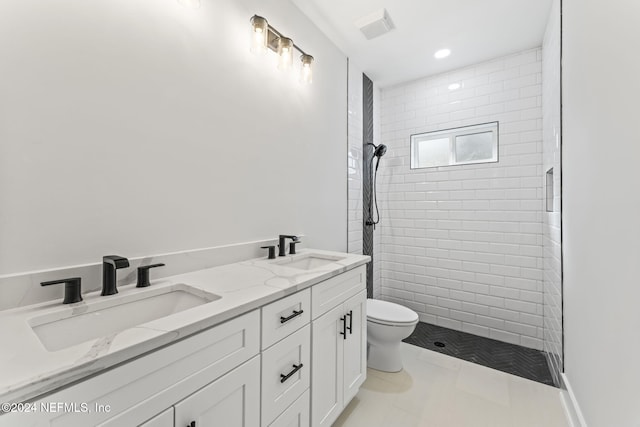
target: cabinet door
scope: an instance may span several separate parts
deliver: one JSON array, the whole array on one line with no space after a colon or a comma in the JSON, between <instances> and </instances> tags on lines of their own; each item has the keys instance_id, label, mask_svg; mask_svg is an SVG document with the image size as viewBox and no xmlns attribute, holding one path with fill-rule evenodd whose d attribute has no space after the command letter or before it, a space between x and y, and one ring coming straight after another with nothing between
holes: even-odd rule
<instances>
[{"instance_id":1,"label":"cabinet door","mask_svg":"<svg viewBox=\"0 0 640 427\"><path fill-rule=\"evenodd\" d=\"M366 290L349 299L344 305L344 312L347 314L348 324L351 328L344 343L344 406L346 406L357 393L360 387L366 378L367 366L366 360L367 342L366 329L367 325L366 312Z\"/></svg>"},{"instance_id":2,"label":"cabinet door","mask_svg":"<svg viewBox=\"0 0 640 427\"><path fill-rule=\"evenodd\" d=\"M174 427L174 412L173 407L168 409L149 420L140 425L140 427Z\"/></svg>"},{"instance_id":3,"label":"cabinet door","mask_svg":"<svg viewBox=\"0 0 640 427\"><path fill-rule=\"evenodd\" d=\"M339 333L343 331L343 323L340 319L343 314L343 306L340 305L312 322L312 394L311 414L313 427L329 427L339 415L343 408L343 350L344 342L343 336Z\"/></svg>"},{"instance_id":4,"label":"cabinet door","mask_svg":"<svg viewBox=\"0 0 640 427\"><path fill-rule=\"evenodd\" d=\"M215 426L234 427L254 427L259 425L260 417L260 356L259 355L193 394L174 406L175 412L175 425L179 427L189 426L194 420L197 427Z\"/></svg>"}]
</instances>

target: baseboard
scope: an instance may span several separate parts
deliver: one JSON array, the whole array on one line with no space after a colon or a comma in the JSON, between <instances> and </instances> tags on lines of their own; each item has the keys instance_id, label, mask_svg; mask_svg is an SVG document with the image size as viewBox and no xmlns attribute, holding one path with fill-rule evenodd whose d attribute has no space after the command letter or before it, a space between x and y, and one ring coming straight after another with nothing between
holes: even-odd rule
<instances>
[{"instance_id":1,"label":"baseboard","mask_svg":"<svg viewBox=\"0 0 640 427\"><path fill-rule=\"evenodd\" d=\"M588 427L572 389L568 379L564 373L562 373L561 378L564 386L560 394L563 407L568 421L571 427Z\"/></svg>"}]
</instances>

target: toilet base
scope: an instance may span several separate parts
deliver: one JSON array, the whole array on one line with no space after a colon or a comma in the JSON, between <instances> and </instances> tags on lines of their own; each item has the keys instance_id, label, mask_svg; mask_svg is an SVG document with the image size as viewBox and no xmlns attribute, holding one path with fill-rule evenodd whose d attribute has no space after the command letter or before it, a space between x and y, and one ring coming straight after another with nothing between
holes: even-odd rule
<instances>
[{"instance_id":1,"label":"toilet base","mask_svg":"<svg viewBox=\"0 0 640 427\"><path fill-rule=\"evenodd\" d=\"M397 372L401 371L403 367L400 342L395 343L387 343L383 346L378 346L369 342L368 349L367 367L384 372Z\"/></svg>"}]
</instances>

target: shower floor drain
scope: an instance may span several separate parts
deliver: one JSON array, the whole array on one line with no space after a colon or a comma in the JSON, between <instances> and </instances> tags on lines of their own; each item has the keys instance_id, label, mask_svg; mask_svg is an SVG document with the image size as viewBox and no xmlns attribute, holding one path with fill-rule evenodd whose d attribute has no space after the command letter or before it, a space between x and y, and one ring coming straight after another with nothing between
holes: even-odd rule
<instances>
[{"instance_id":1,"label":"shower floor drain","mask_svg":"<svg viewBox=\"0 0 640 427\"><path fill-rule=\"evenodd\" d=\"M437 341L433 343L435 344L434 345L437 347L445 347L445 344L441 342Z\"/></svg>"}]
</instances>

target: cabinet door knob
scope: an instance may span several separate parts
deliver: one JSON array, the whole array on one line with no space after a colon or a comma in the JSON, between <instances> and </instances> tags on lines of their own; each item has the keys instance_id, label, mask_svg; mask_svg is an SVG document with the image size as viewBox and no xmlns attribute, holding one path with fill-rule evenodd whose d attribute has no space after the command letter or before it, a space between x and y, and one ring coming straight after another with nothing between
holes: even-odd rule
<instances>
[{"instance_id":1,"label":"cabinet door knob","mask_svg":"<svg viewBox=\"0 0 640 427\"><path fill-rule=\"evenodd\" d=\"M353 320L353 312L351 309L347 315L348 317L349 315L349 326L345 328L348 330L349 330L349 334L352 334Z\"/></svg>"},{"instance_id":2,"label":"cabinet door knob","mask_svg":"<svg viewBox=\"0 0 640 427\"><path fill-rule=\"evenodd\" d=\"M196 421L190 421L192 422L188 425L186 426L189 427L196 427Z\"/></svg>"},{"instance_id":3,"label":"cabinet door knob","mask_svg":"<svg viewBox=\"0 0 640 427\"><path fill-rule=\"evenodd\" d=\"M347 330L346 321L347 321L346 317L348 317L345 315L340 318L343 324L343 331L339 333L342 335L343 335L343 339L346 340L347 336L346 332Z\"/></svg>"}]
</instances>

